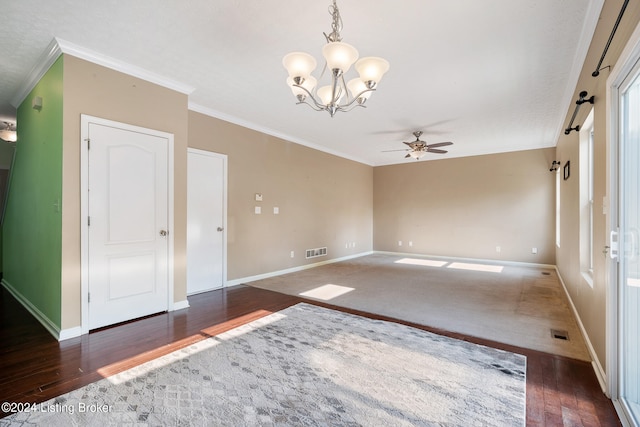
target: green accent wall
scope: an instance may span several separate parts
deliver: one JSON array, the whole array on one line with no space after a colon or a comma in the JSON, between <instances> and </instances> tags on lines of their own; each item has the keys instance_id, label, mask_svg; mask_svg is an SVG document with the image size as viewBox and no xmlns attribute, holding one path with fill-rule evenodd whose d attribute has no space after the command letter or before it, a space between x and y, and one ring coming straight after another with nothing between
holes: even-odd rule
<instances>
[{"instance_id":1,"label":"green accent wall","mask_svg":"<svg viewBox=\"0 0 640 427\"><path fill-rule=\"evenodd\" d=\"M63 60L60 56L18 108L17 113L18 138L15 161L11 176L6 214L2 232L3 252L3 279L60 329L61 323L61 274L62 218L61 208L62 188L63 97ZM32 101L37 95L43 99L41 111L32 108Z\"/></svg>"}]
</instances>

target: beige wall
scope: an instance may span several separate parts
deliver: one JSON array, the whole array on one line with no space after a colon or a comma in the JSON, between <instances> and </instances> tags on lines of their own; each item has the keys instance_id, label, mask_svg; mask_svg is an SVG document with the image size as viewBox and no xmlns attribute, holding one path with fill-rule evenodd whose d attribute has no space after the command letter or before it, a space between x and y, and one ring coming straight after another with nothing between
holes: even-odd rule
<instances>
[{"instance_id":1,"label":"beige wall","mask_svg":"<svg viewBox=\"0 0 640 427\"><path fill-rule=\"evenodd\" d=\"M461 158L424 161L412 161L405 164L374 168L374 250L394 251L469 258L490 259L549 264L555 264L554 241L555 179L549 170L555 149L545 149ZM534 247L538 250L538 254L531 254ZM501 248L500 252L495 251L497 246Z\"/></svg>"},{"instance_id":2,"label":"beige wall","mask_svg":"<svg viewBox=\"0 0 640 427\"><path fill-rule=\"evenodd\" d=\"M189 110L189 147L228 155L228 279L233 280L356 254L372 250L372 222L373 173L371 167L296 144ZM306 260L304 250L327 246L329 256ZM263 194L263 202L255 202L255 193ZM254 206L262 206L262 215L254 214ZM273 207L279 207L280 214L273 215ZM294 250L294 258L289 257Z\"/></svg>"},{"instance_id":3,"label":"beige wall","mask_svg":"<svg viewBox=\"0 0 640 427\"><path fill-rule=\"evenodd\" d=\"M557 251L557 266L586 331L599 363L604 368L606 364L606 295L608 283L607 277L608 259L602 252L609 239L604 211L603 199L607 194L606 125L607 117L610 113L606 107L607 81L611 68L605 68L595 79L591 74L595 69L622 5L622 0L617 1L606 0L604 7L572 100L577 100L579 92L587 90L588 96L595 95L594 112L594 255L593 287L584 279L580 264L580 222L581 218L580 195L580 170L585 166L580 164L579 151L579 134L574 131L567 135L561 134L557 143L557 157L564 165L566 161L571 161L571 178L562 182L560 211L561 215L561 243ZM603 63L602 67L613 67L631 34L640 20L640 3L630 2ZM582 125L592 106L584 103L572 126ZM568 109L565 124L567 127L575 108L573 102Z\"/></svg>"},{"instance_id":4,"label":"beige wall","mask_svg":"<svg viewBox=\"0 0 640 427\"><path fill-rule=\"evenodd\" d=\"M62 329L81 326L80 247L80 115L85 114L138 126L159 130L174 134L174 188L174 228L173 232L175 248L174 301L186 300L186 161L187 139L187 95L176 92L122 73L64 54L63 156L62 279Z\"/></svg>"}]
</instances>

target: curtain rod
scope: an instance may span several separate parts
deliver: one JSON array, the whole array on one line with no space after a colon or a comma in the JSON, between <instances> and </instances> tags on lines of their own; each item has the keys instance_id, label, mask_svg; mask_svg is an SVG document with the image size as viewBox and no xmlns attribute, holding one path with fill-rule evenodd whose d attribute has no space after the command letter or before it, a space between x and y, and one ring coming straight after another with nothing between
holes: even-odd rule
<instances>
[{"instance_id":1,"label":"curtain rod","mask_svg":"<svg viewBox=\"0 0 640 427\"><path fill-rule=\"evenodd\" d=\"M629 1L630 0L625 0L623 4L608 40L596 69L592 74L593 77L597 77L601 70L601 66L603 61L610 46L611 42L613 38L627 6Z\"/></svg>"}]
</instances>

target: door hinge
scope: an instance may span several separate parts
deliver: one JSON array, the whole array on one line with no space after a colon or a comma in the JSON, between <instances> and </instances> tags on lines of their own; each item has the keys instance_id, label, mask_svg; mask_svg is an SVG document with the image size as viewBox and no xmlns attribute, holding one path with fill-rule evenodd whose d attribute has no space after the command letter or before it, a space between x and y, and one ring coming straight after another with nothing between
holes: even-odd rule
<instances>
[{"instance_id":1,"label":"door hinge","mask_svg":"<svg viewBox=\"0 0 640 427\"><path fill-rule=\"evenodd\" d=\"M86 138L85 140L87 143L87 148L89 151L90 147L90 138Z\"/></svg>"},{"instance_id":2,"label":"door hinge","mask_svg":"<svg viewBox=\"0 0 640 427\"><path fill-rule=\"evenodd\" d=\"M90 216L88 216L87 219L87 225L90 226Z\"/></svg>"},{"instance_id":3,"label":"door hinge","mask_svg":"<svg viewBox=\"0 0 640 427\"><path fill-rule=\"evenodd\" d=\"M88 303L90 303L90 293L88 293Z\"/></svg>"}]
</instances>

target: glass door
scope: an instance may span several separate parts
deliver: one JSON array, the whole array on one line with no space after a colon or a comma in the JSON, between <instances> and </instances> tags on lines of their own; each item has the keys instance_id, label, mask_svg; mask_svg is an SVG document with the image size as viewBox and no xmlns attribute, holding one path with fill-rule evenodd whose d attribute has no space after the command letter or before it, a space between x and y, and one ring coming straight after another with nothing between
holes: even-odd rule
<instances>
[{"instance_id":1,"label":"glass door","mask_svg":"<svg viewBox=\"0 0 640 427\"><path fill-rule=\"evenodd\" d=\"M640 75L639 68L637 65L620 88L620 123L618 173L619 241L618 287L619 331L619 384L620 398L625 410L636 425L640 425L640 212Z\"/></svg>"}]
</instances>

